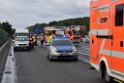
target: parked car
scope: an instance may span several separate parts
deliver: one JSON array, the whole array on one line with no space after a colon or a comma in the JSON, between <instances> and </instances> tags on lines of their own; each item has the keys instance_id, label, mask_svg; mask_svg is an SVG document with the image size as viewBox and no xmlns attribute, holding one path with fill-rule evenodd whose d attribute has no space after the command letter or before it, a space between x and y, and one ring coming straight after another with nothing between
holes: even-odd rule
<instances>
[{"instance_id":1,"label":"parked car","mask_svg":"<svg viewBox=\"0 0 124 83\"><path fill-rule=\"evenodd\" d=\"M30 51L29 40L30 39L26 36L17 36L14 41L14 50L26 50Z\"/></svg>"}]
</instances>

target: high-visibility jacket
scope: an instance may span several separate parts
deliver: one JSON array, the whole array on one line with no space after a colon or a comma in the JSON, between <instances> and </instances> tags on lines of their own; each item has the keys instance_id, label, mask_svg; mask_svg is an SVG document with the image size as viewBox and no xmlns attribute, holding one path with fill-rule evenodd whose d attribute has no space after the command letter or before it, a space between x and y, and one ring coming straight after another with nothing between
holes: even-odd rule
<instances>
[{"instance_id":1,"label":"high-visibility jacket","mask_svg":"<svg viewBox=\"0 0 124 83\"><path fill-rule=\"evenodd\" d=\"M53 36L50 36L47 42L49 45L51 40L52 40Z\"/></svg>"},{"instance_id":2,"label":"high-visibility jacket","mask_svg":"<svg viewBox=\"0 0 124 83\"><path fill-rule=\"evenodd\" d=\"M73 40L73 35L69 36L69 39L72 40Z\"/></svg>"},{"instance_id":3,"label":"high-visibility jacket","mask_svg":"<svg viewBox=\"0 0 124 83\"><path fill-rule=\"evenodd\" d=\"M33 41L35 44L36 40L36 39L33 35Z\"/></svg>"}]
</instances>

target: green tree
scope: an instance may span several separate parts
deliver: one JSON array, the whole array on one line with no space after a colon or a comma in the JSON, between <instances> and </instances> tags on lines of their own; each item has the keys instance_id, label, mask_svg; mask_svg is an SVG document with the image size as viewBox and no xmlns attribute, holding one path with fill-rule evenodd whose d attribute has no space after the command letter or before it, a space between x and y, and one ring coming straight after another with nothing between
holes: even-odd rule
<instances>
[{"instance_id":1,"label":"green tree","mask_svg":"<svg viewBox=\"0 0 124 83\"><path fill-rule=\"evenodd\" d=\"M88 34L89 30L89 25L90 27L89 23L90 19L89 17L85 17L81 18L78 18L68 19L57 21L52 21L47 24L45 23L40 23L42 24L38 23L34 25L29 26L26 28L30 30L28 31L32 31L32 29L38 29L43 28L47 26L69 26L76 25L74 26L79 25L85 25L86 26L86 30L85 30L81 33Z\"/></svg>"},{"instance_id":2,"label":"green tree","mask_svg":"<svg viewBox=\"0 0 124 83\"><path fill-rule=\"evenodd\" d=\"M8 22L4 22L0 23L0 28L2 28L2 29L10 34L12 34L16 31L13 29L12 30L12 25Z\"/></svg>"}]
</instances>

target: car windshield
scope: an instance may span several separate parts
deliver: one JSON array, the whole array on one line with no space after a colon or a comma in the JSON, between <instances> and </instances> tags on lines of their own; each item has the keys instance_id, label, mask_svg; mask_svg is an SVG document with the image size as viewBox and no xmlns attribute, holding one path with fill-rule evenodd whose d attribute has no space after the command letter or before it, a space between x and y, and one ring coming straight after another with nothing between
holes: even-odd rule
<instances>
[{"instance_id":1,"label":"car windshield","mask_svg":"<svg viewBox=\"0 0 124 83\"><path fill-rule=\"evenodd\" d=\"M54 40L50 43L54 46L72 46L73 45L71 41L69 40Z\"/></svg>"},{"instance_id":2,"label":"car windshield","mask_svg":"<svg viewBox=\"0 0 124 83\"><path fill-rule=\"evenodd\" d=\"M16 33L16 36L29 36L29 33Z\"/></svg>"},{"instance_id":3,"label":"car windshield","mask_svg":"<svg viewBox=\"0 0 124 83\"><path fill-rule=\"evenodd\" d=\"M29 40L28 37L18 37L14 40L19 41L28 41Z\"/></svg>"}]
</instances>

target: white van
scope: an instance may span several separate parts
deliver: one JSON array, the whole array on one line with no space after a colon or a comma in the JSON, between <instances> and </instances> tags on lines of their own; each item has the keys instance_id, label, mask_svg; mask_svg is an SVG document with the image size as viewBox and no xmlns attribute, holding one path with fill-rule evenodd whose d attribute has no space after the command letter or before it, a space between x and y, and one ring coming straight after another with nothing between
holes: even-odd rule
<instances>
[{"instance_id":1,"label":"white van","mask_svg":"<svg viewBox=\"0 0 124 83\"><path fill-rule=\"evenodd\" d=\"M29 32L28 29L16 29L15 36L29 36Z\"/></svg>"}]
</instances>

